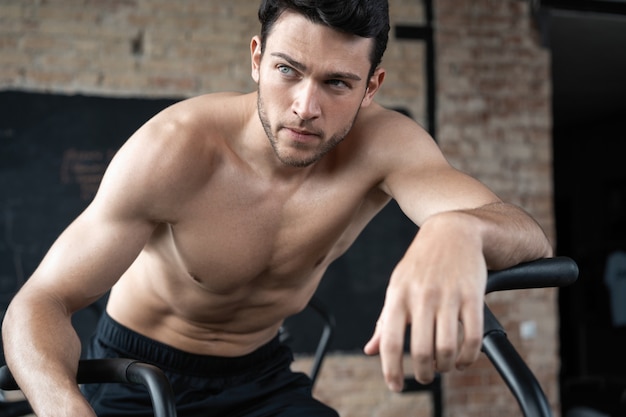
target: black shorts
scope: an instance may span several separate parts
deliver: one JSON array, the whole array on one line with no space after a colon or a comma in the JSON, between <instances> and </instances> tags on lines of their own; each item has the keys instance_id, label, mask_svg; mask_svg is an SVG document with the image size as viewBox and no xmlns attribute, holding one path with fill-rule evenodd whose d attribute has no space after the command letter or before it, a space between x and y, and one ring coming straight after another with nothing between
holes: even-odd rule
<instances>
[{"instance_id":1,"label":"black shorts","mask_svg":"<svg viewBox=\"0 0 626 417\"><path fill-rule=\"evenodd\" d=\"M339 417L335 411L312 397L310 379L305 374L292 372L290 368L293 357L291 350L276 338L250 354L236 358L198 355L185 352L153 340L135 332L117 323L105 313L99 321L96 333L91 342L87 356L91 358L121 357L140 360L158 366L166 374L174 390L179 417L213 416L234 417L240 416L259 417L264 416ZM153 416L151 400L145 388L140 385L110 383L106 384L90 384L83 386L83 392L99 417L118 416Z\"/></svg>"}]
</instances>

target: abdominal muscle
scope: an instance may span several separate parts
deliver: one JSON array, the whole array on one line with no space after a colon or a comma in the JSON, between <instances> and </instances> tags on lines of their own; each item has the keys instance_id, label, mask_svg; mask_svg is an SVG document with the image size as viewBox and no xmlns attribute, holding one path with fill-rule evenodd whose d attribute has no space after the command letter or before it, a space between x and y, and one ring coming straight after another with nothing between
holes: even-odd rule
<instances>
[{"instance_id":1,"label":"abdominal muscle","mask_svg":"<svg viewBox=\"0 0 626 417\"><path fill-rule=\"evenodd\" d=\"M144 250L111 291L106 312L119 323L145 336L184 351L195 354L230 357L242 356L251 352L268 342L276 336L285 318L303 309L314 292L327 266L320 265L304 280L305 284L297 286L278 286L264 287L263 283L272 278L267 273L251 278L242 279L239 283L230 278L231 285L216 291L202 281L209 278L194 276L178 265L165 264L159 255Z\"/></svg>"}]
</instances>

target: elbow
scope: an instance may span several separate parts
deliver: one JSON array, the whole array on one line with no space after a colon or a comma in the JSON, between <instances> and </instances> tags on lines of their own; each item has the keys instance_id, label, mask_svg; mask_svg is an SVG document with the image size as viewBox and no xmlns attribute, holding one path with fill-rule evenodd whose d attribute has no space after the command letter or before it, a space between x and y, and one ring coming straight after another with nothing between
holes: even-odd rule
<instances>
[{"instance_id":1,"label":"elbow","mask_svg":"<svg viewBox=\"0 0 626 417\"><path fill-rule=\"evenodd\" d=\"M20 315L19 311L21 310L19 293L15 296L9 304L3 316L1 330L3 347L6 360L8 361L11 356L13 342L16 338L16 334L19 330L20 326L20 321L19 319Z\"/></svg>"},{"instance_id":2,"label":"elbow","mask_svg":"<svg viewBox=\"0 0 626 417\"><path fill-rule=\"evenodd\" d=\"M554 249L547 237L545 239L545 243L544 247L543 252L540 257L547 258L555 257L554 256Z\"/></svg>"}]
</instances>

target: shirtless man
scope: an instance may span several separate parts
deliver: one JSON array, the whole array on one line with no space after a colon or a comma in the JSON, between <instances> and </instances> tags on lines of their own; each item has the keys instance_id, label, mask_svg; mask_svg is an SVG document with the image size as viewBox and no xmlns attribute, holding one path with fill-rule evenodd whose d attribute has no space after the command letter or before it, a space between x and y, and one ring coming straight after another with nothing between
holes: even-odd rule
<instances>
[{"instance_id":1,"label":"shirtless man","mask_svg":"<svg viewBox=\"0 0 626 417\"><path fill-rule=\"evenodd\" d=\"M190 99L166 109L140 128L118 152L104 177L99 192L88 208L65 230L11 304L2 328L7 362L39 417L94 416L94 408L104 415L127 415L136 404L134 391L118 393L104 386L87 393L92 405L81 394L74 380L81 347L70 321L71 315L111 290L108 305L92 347L94 355L137 357L157 364L166 371L176 390L180 415L261 415L336 416L334 411L312 399L309 385L302 375L289 372L290 353L276 341L283 319L305 307L330 263L346 251L366 224L393 198L421 229L391 276L376 332L365 348L366 354L380 354L384 377L391 390L400 390L404 376L402 360L405 327L412 323L411 350L414 376L421 382L430 382L435 372L467 367L478 357L481 340L483 295L487 268L497 269L552 254L541 227L520 209L503 202L479 182L450 167L429 135L411 120L372 101L386 74L379 66L389 27L386 1L327 2L329 10L318 10L318 1L301 10L290 1L267 0L261 6L262 33L251 40L252 76L259 90L249 94L213 94ZM464 338L457 340L462 325Z\"/></svg>"}]
</instances>

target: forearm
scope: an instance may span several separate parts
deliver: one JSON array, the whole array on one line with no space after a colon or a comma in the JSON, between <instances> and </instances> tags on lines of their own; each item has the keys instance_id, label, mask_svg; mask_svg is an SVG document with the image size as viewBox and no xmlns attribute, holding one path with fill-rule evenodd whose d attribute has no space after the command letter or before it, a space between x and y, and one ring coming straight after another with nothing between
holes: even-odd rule
<instances>
[{"instance_id":1,"label":"forearm","mask_svg":"<svg viewBox=\"0 0 626 417\"><path fill-rule=\"evenodd\" d=\"M549 242L539 225L521 209L508 204L493 203L473 209L441 211L427 218L420 226L419 232L392 273L387 290L384 304L374 335L365 347L366 354L380 353L384 377L392 390L400 390L404 379L403 361L405 336L407 323L411 324L410 344L413 369L417 380L423 383L431 382L435 371L446 372L456 367L462 369L473 363L478 357L482 340L484 291L487 278L487 269L501 269L526 261L550 256L552 252Z\"/></svg>"},{"instance_id":2,"label":"forearm","mask_svg":"<svg viewBox=\"0 0 626 417\"><path fill-rule=\"evenodd\" d=\"M51 416L95 416L79 391L75 378L81 347L80 341L71 324L69 313L58 303L44 295L31 293L25 288L14 299L8 309L2 327L5 354L7 363L20 387L32 406L36 415L40 417Z\"/></svg>"},{"instance_id":3,"label":"forearm","mask_svg":"<svg viewBox=\"0 0 626 417\"><path fill-rule=\"evenodd\" d=\"M462 234L467 233L476 234L476 243L480 245L488 268L496 270L506 268L522 262L552 256L552 248L543 230L536 221L519 207L505 203L494 203L472 209L440 213L427 220L423 226L429 232L450 234L450 238L455 238L454 233Z\"/></svg>"}]
</instances>

